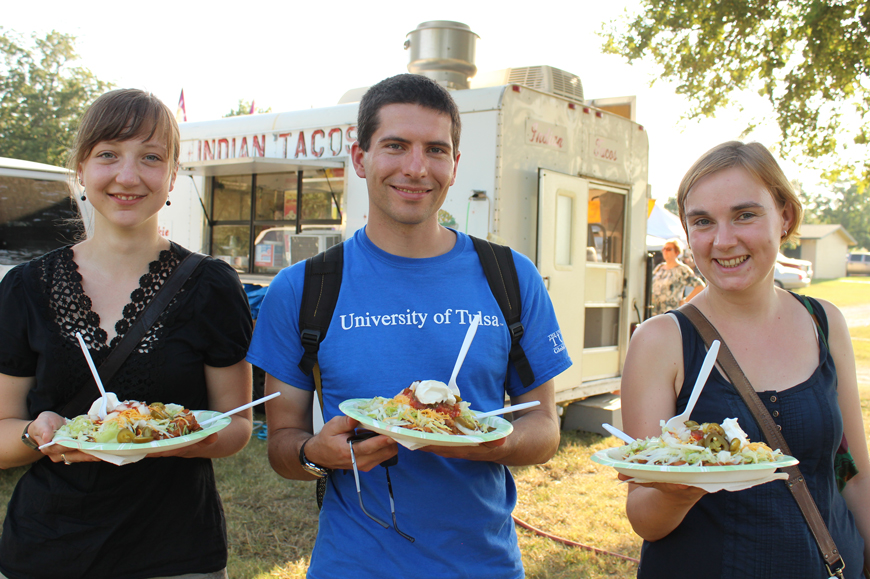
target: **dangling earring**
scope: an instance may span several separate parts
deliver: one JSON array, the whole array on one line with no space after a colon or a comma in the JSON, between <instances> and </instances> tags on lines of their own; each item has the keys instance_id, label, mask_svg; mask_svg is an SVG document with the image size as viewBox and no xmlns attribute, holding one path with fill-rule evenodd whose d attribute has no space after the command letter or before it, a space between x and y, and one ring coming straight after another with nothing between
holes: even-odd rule
<instances>
[{"instance_id":1,"label":"dangling earring","mask_svg":"<svg viewBox=\"0 0 870 579\"><path fill-rule=\"evenodd\" d=\"M82 186L83 187L82 194L80 198L82 202L86 201L86 198L83 180L80 175L78 180L81 187Z\"/></svg>"},{"instance_id":2,"label":"dangling earring","mask_svg":"<svg viewBox=\"0 0 870 579\"><path fill-rule=\"evenodd\" d=\"M168 198L167 201L165 203L166 206L170 206L171 204L170 200Z\"/></svg>"},{"instance_id":3,"label":"dangling earring","mask_svg":"<svg viewBox=\"0 0 870 579\"><path fill-rule=\"evenodd\" d=\"M84 190L80 198L82 202L86 201L86 198L87 200Z\"/></svg>"}]
</instances>

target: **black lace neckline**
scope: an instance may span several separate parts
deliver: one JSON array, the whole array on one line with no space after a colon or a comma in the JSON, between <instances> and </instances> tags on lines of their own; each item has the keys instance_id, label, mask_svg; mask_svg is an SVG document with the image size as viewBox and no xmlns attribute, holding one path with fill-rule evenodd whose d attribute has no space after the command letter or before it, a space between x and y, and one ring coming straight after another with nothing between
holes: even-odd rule
<instances>
[{"instance_id":1,"label":"black lace neckline","mask_svg":"<svg viewBox=\"0 0 870 579\"><path fill-rule=\"evenodd\" d=\"M82 288L82 276L75 261L72 246L65 247L60 252L58 263L51 280L45 280L50 288L50 303L57 316L63 334L74 337L76 332L81 332L89 346L99 350L105 348L113 349L122 339L140 313L160 289L180 261L175 245L171 244L170 249L161 251L157 259L149 263L148 271L139 278L139 287L130 294L130 302L123 308L123 317L116 322L115 327L116 336L108 343L108 334L100 325L100 316L92 310L92 301ZM139 351L147 351L157 328L153 326L140 344Z\"/></svg>"}]
</instances>

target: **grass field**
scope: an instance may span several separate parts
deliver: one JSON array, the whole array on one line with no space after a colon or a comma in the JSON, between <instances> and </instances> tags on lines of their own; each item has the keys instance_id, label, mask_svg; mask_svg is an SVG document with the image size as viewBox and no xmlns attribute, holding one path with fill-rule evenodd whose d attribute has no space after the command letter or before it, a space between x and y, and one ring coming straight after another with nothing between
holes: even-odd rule
<instances>
[{"instance_id":1,"label":"grass field","mask_svg":"<svg viewBox=\"0 0 870 579\"><path fill-rule=\"evenodd\" d=\"M218 484L226 511L230 544L229 576L233 579L294 579L304 577L316 533L317 517L313 482L286 481L271 471L266 458L266 443L253 437L244 451L232 457L215 461ZM612 470L592 462L588 457L597 450L617 445L618 440L582 432L564 432L558 454L546 465L512 469L517 483L519 499L515 514L519 519L552 535L612 553L635 558L639 556L640 540L631 530L624 513L625 485L619 484ZM518 527L519 540L528 577L532 579L627 579L635 576L636 564L610 554L594 553L576 546L569 546ZM870 293L865 285L836 280L812 285L802 293L830 300L841 307L870 304ZM851 328L858 364L870 369L870 326ZM5 515L5 505L17 480L25 469L0 470L0 516ZM870 420L870 382L861 384L862 405L865 421Z\"/></svg>"},{"instance_id":2,"label":"grass field","mask_svg":"<svg viewBox=\"0 0 870 579\"><path fill-rule=\"evenodd\" d=\"M620 444L616 439L583 432L563 432L559 452L545 465L513 469L518 489L518 504L514 514L521 520L552 535L611 553L638 558L641 541L632 531L624 512L626 487L618 482L612 470L592 462L589 458L595 451ZM244 453L219 463L220 482L232 534L245 539L232 540L230 577L258 579L296 579L304 576L316 526L313 484L282 480L266 467L257 466L257 488L247 491L253 496L271 497L263 509L231 504L224 486L238 488L252 482L231 465L232 460L244 459L258 465L264 461L265 443L253 439ZM636 564L612 555L594 553L579 547L569 546L518 527L519 540L527 575L531 579L595 579L600 578L629 579L636 575ZM801 293L831 301L840 307L870 304L870 293L866 284L853 283L851 279L813 283ZM859 364L870 366L870 341L870 326L850 328ZM862 399L865 421L870 421L870 384L862 384ZM276 513L274 507L279 496L285 497ZM249 537L263 537L251 545Z\"/></svg>"},{"instance_id":3,"label":"grass field","mask_svg":"<svg viewBox=\"0 0 870 579\"><path fill-rule=\"evenodd\" d=\"M826 280L812 283L809 287L796 292L817 298L827 300L841 308L850 308L864 306L870 309L870 277L858 277L842 278L838 280ZM870 325L849 327L850 334L853 340L853 346L857 366L870 366ZM867 318L870 318L870 310L868 310Z\"/></svg>"},{"instance_id":4,"label":"grass field","mask_svg":"<svg viewBox=\"0 0 870 579\"><path fill-rule=\"evenodd\" d=\"M809 287L794 292L827 300L841 308L859 305L870 305L870 277L852 277L829 280L813 281Z\"/></svg>"}]
</instances>

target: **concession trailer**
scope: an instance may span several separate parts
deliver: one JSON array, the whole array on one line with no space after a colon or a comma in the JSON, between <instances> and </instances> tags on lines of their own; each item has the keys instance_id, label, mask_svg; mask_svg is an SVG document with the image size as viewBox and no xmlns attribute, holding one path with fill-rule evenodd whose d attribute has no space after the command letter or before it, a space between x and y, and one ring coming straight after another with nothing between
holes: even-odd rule
<instances>
[{"instance_id":1,"label":"concession trailer","mask_svg":"<svg viewBox=\"0 0 870 579\"><path fill-rule=\"evenodd\" d=\"M506 69L475 78L474 51L477 36L463 23L430 20L408 34L405 45L410 55L409 71L431 77L451 90L462 118L461 157L458 175L438 216L443 225L513 247L535 262L552 298L561 327L562 337L554 337L553 348L568 348L575 364L555 380L559 404L617 391L632 325L641 322L646 311L648 183L648 134L634 119L634 98L586 101L578 76L547 66ZM181 168L170 206L160 213L163 233L185 246L203 251L232 264L244 283L266 285L279 270L340 242L365 224L368 205L366 183L354 173L349 153L355 139L358 102L366 88L349 90L335 106L181 124Z\"/></svg>"}]
</instances>

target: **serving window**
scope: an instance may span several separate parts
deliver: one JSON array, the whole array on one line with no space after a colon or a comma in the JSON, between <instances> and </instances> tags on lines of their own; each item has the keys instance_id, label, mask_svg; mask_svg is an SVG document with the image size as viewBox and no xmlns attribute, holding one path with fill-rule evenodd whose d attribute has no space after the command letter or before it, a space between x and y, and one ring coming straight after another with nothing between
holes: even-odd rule
<instances>
[{"instance_id":1,"label":"serving window","mask_svg":"<svg viewBox=\"0 0 870 579\"><path fill-rule=\"evenodd\" d=\"M298 260L294 256L307 255L301 248L305 243L303 231L316 227L329 230L342 224L341 203L345 188L344 168L324 169L259 174L214 176L210 178L210 219L211 231L210 254L231 264L240 273L274 273ZM308 244L319 245L308 240Z\"/></svg>"},{"instance_id":2,"label":"serving window","mask_svg":"<svg viewBox=\"0 0 870 579\"><path fill-rule=\"evenodd\" d=\"M623 263L623 247L626 195L621 191L606 190L602 188L589 187L588 214L587 248L588 261L619 264Z\"/></svg>"}]
</instances>

